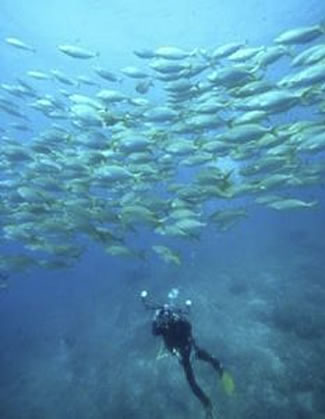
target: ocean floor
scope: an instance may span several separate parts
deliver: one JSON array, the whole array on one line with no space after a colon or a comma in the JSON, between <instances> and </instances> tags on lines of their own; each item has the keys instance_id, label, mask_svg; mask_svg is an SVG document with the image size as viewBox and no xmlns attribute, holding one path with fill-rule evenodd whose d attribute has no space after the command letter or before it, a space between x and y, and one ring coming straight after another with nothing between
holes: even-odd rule
<instances>
[{"instance_id":1,"label":"ocean floor","mask_svg":"<svg viewBox=\"0 0 325 419\"><path fill-rule=\"evenodd\" d=\"M34 316L29 315L27 304L26 320L17 321L19 310L13 311L14 330L10 331L8 313L2 306L2 323L8 326L1 343L0 417L4 419L105 419L109 418L132 419L191 419L204 418L203 410L187 384L181 367L174 356L158 357L161 349L161 340L151 335L151 313L144 310L138 297L141 289L146 288L161 302L173 286L180 289L180 305L187 297L194 301L191 316L194 335L198 343L221 360L233 377L236 385L234 393L229 396L223 390L218 378L209 366L195 359L194 366L198 381L213 401L215 418L240 419L318 419L325 418L325 371L323 367L325 313L323 308L325 300L324 263L325 245L316 241L308 232L295 229L282 235L280 247L275 239L258 247L248 243L244 250L234 243L231 257L227 249L216 256L210 247L192 252L188 257L188 263L180 268L150 264L133 269L126 266L121 271L118 283L102 282L91 293L78 296L69 304L70 294L55 297L63 303L49 308L50 316L35 309ZM2 304L8 297L1 295Z\"/></svg>"}]
</instances>

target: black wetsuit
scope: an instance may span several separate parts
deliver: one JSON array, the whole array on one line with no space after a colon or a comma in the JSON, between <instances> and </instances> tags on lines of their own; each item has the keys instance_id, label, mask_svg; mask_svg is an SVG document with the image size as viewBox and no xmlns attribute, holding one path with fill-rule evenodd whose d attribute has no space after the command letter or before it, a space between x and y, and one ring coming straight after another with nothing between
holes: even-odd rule
<instances>
[{"instance_id":1,"label":"black wetsuit","mask_svg":"<svg viewBox=\"0 0 325 419\"><path fill-rule=\"evenodd\" d=\"M212 405L210 400L197 383L194 374L191 363L191 354L193 349L196 357L196 358L210 363L219 375L222 376L223 372L222 364L214 357L210 355L207 351L198 347L192 335L192 326L181 310L177 310L167 307L163 307L156 311L152 326L152 333L156 336L161 335L168 350L173 354L177 356L184 370L186 378L194 394L201 402L206 409L212 409Z\"/></svg>"}]
</instances>

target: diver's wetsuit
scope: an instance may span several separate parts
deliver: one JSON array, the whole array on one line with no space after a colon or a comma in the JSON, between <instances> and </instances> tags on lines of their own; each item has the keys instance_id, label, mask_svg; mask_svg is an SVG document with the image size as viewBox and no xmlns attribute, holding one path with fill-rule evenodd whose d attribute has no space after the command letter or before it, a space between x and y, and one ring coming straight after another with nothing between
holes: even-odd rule
<instances>
[{"instance_id":1,"label":"diver's wetsuit","mask_svg":"<svg viewBox=\"0 0 325 419\"><path fill-rule=\"evenodd\" d=\"M222 376L223 372L222 364L214 357L210 355L207 351L198 347L192 335L192 326L181 310L176 310L166 306L157 310L155 314L152 326L152 333L156 336L161 335L167 348L170 352L178 357L185 373L186 378L193 392L203 405L208 411L212 409L211 401L198 385L195 378L191 363L191 356L192 348L195 352L195 356L199 359L210 363L219 375Z\"/></svg>"}]
</instances>

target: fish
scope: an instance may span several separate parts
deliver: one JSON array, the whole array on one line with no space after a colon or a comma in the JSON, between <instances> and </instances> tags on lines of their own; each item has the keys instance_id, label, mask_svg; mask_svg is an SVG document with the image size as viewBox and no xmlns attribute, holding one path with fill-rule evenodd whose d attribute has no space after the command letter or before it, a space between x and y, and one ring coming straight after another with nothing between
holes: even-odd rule
<instances>
[{"instance_id":1,"label":"fish","mask_svg":"<svg viewBox=\"0 0 325 419\"><path fill-rule=\"evenodd\" d=\"M31 95L29 90L19 84L20 85L14 85L5 83L1 83L0 85L2 89L6 91L10 94L17 97L21 98L33 96L34 95ZM3 99L1 103L5 103Z\"/></svg>"},{"instance_id":2,"label":"fish","mask_svg":"<svg viewBox=\"0 0 325 419\"><path fill-rule=\"evenodd\" d=\"M169 72L169 70L164 70L161 72L155 75L154 78L163 82L167 82L179 80L185 77L185 72L187 71L184 67L183 69L175 71L176 72ZM169 65L165 68L174 68L174 66L169 66Z\"/></svg>"},{"instance_id":3,"label":"fish","mask_svg":"<svg viewBox=\"0 0 325 419\"><path fill-rule=\"evenodd\" d=\"M171 81L166 83L163 88L168 92L173 93L182 93L190 91L193 87L193 83L189 80L185 79L179 79L181 80Z\"/></svg>"},{"instance_id":4,"label":"fish","mask_svg":"<svg viewBox=\"0 0 325 419\"><path fill-rule=\"evenodd\" d=\"M233 42L223 45L222 45L213 50L211 54L211 58L215 60L227 57L233 54L245 45L241 42Z\"/></svg>"},{"instance_id":5,"label":"fish","mask_svg":"<svg viewBox=\"0 0 325 419\"><path fill-rule=\"evenodd\" d=\"M264 47L245 47L237 50L230 55L228 57L229 60L239 62L246 61L254 57L259 53L264 50Z\"/></svg>"},{"instance_id":6,"label":"fish","mask_svg":"<svg viewBox=\"0 0 325 419\"><path fill-rule=\"evenodd\" d=\"M266 151L266 156L274 156L291 155L295 150L296 149L294 145L289 143L280 143L282 144L274 145Z\"/></svg>"},{"instance_id":7,"label":"fish","mask_svg":"<svg viewBox=\"0 0 325 419\"><path fill-rule=\"evenodd\" d=\"M78 46L76 46L69 44L62 44L57 46L58 50L67 55L73 58L84 59L89 59L97 57L100 55L99 52L94 52Z\"/></svg>"},{"instance_id":8,"label":"fish","mask_svg":"<svg viewBox=\"0 0 325 419\"><path fill-rule=\"evenodd\" d=\"M245 124L250 124L263 121L268 119L268 113L264 110L254 110L242 114L232 120L231 121L230 126L240 125Z\"/></svg>"},{"instance_id":9,"label":"fish","mask_svg":"<svg viewBox=\"0 0 325 419\"><path fill-rule=\"evenodd\" d=\"M128 160L132 163L141 163L139 164L151 162L152 158L150 151L135 151L131 150L133 151L127 156Z\"/></svg>"},{"instance_id":10,"label":"fish","mask_svg":"<svg viewBox=\"0 0 325 419\"><path fill-rule=\"evenodd\" d=\"M190 68L190 63L186 61L177 61L179 60L170 61L166 59L160 58L158 58L150 62L150 67L154 70L160 73L167 74L174 73L178 73Z\"/></svg>"},{"instance_id":11,"label":"fish","mask_svg":"<svg viewBox=\"0 0 325 419\"><path fill-rule=\"evenodd\" d=\"M7 113L7 114L12 115L25 120L28 120L28 118L25 114L20 111L18 107L13 107L4 105L0 103L0 109L1 109Z\"/></svg>"},{"instance_id":12,"label":"fish","mask_svg":"<svg viewBox=\"0 0 325 419\"><path fill-rule=\"evenodd\" d=\"M257 80L255 81L251 81L243 86L233 88L230 93L231 93L231 95L236 97L243 98L270 91L274 88L273 84L265 80Z\"/></svg>"},{"instance_id":13,"label":"fish","mask_svg":"<svg viewBox=\"0 0 325 419\"><path fill-rule=\"evenodd\" d=\"M182 156L191 154L196 152L197 147L194 143L189 140L184 140L178 139L180 140L173 140L168 144L166 145L165 150L166 152L171 154L174 155L180 155Z\"/></svg>"},{"instance_id":14,"label":"fish","mask_svg":"<svg viewBox=\"0 0 325 419\"><path fill-rule=\"evenodd\" d=\"M33 47L27 44L23 41L17 38L11 37L7 37L6 39L5 37L5 42L9 45L10 45L18 49L24 50L32 52L36 52L36 49Z\"/></svg>"},{"instance_id":15,"label":"fish","mask_svg":"<svg viewBox=\"0 0 325 419\"><path fill-rule=\"evenodd\" d=\"M149 107L150 103L148 99L140 97L136 97L138 98L129 98L128 103L137 107L146 108L146 109ZM139 83L143 83L145 82L141 82ZM140 91L139 93L141 93Z\"/></svg>"},{"instance_id":16,"label":"fish","mask_svg":"<svg viewBox=\"0 0 325 419\"><path fill-rule=\"evenodd\" d=\"M293 52L286 46L282 45L275 45L277 46L272 46L268 47L261 51L256 54L254 58L256 62L259 67L264 69L268 67L269 65L274 63L280 59L285 56L292 56Z\"/></svg>"},{"instance_id":17,"label":"fish","mask_svg":"<svg viewBox=\"0 0 325 419\"><path fill-rule=\"evenodd\" d=\"M127 169L121 166L115 165L110 165L106 167L102 166L94 169L93 173L95 177L99 179L99 180L103 180L117 182L124 181L129 179L133 177L133 174Z\"/></svg>"},{"instance_id":18,"label":"fish","mask_svg":"<svg viewBox=\"0 0 325 419\"><path fill-rule=\"evenodd\" d=\"M267 204L267 207L278 210L279 211L286 210L290 210L300 208L311 208L317 205L318 201L316 200L308 202L299 199L291 198L284 199L286 198L277 201L273 201Z\"/></svg>"},{"instance_id":19,"label":"fish","mask_svg":"<svg viewBox=\"0 0 325 419\"><path fill-rule=\"evenodd\" d=\"M228 106L229 106L231 102L220 101L216 98L212 98L208 100L195 106L193 106L192 111L199 114L201 113L206 114L214 114L219 111L224 109Z\"/></svg>"},{"instance_id":20,"label":"fish","mask_svg":"<svg viewBox=\"0 0 325 419\"><path fill-rule=\"evenodd\" d=\"M303 65L307 65L314 64L325 56L325 45L323 44L318 44L304 50L293 58L291 62L291 67L295 67Z\"/></svg>"},{"instance_id":21,"label":"fish","mask_svg":"<svg viewBox=\"0 0 325 419\"><path fill-rule=\"evenodd\" d=\"M310 137L306 139L299 145L298 146L298 150L304 152L321 152L321 151L325 150L325 133L321 131L320 133L314 135L310 135Z\"/></svg>"},{"instance_id":22,"label":"fish","mask_svg":"<svg viewBox=\"0 0 325 419\"><path fill-rule=\"evenodd\" d=\"M52 77L48 74L44 72L36 70L31 70L26 73L26 74L31 77L38 80L50 80L51 78Z\"/></svg>"},{"instance_id":23,"label":"fish","mask_svg":"<svg viewBox=\"0 0 325 419\"><path fill-rule=\"evenodd\" d=\"M117 82L121 80L112 72L111 71L100 66L95 66L97 67L93 67L94 72L99 76L104 79L111 82Z\"/></svg>"},{"instance_id":24,"label":"fish","mask_svg":"<svg viewBox=\"0 0 325 419\"><path fill-rule=\"evenodd\" d=\"M216 223L221 230L222 231L226 231L228 230L236 224L243 218L247 218L248 214L247 210L244 208L229 208L231 209L218 210L213 213L208 217L210 222Z\"/></svg>"},{"instance_id":25,"label":"fish","mask_svg":"<svg viewBox=\"0 0 325 419\"><path fill-rule=\"evenodd\" d=\"M206 222L203 222L195 218L191 218L186 217L176 220L176 221L174 225L182 234L196 237L202 230L207 224Z\"/></svg>"},{"instance_id":26,"label":"fish","mask_svg":"<svg viewBox=\"0 0 325 419\"><path fill-rule=\"evenodd\" d=\"M80 127L102 127L104 123L103 119L99 112L91 106L84 104L76 104L71 106L70 110L72 119L77 122Z\"/></svg>"},{"instance_id":27,"label":"fish","mask_svg":"<svg viewBox=\"0 0 325 419\"><path fill-rule=\"evenodd\" d=\"M136 67L132 66L128 66L121 69L121 72L128 77L138 79L143 79L148 77L148 74L145 72Z\"/></svg>"},{"instance_id":28,"label":"fish","mask_svg":"<svg viewBox=\"0 0 325 419\"><path fill-rule=\"evenodd\" d=\"M90 86L98 86L98 84L89 77L82 75L78 76L77 77L77 81L81 83L82 84Z\"/></svg>"},{"instance_id":29,"label":"fish","mask_svg":"<svg viewBox=\"0 0 325 419\"><path fill-rule=\"evenodd\" d=\"M275 173L266 177L258 182L258 189L261 191L266 190L277 187L283 187L287 185L290 180L294 177L292 174Z\"/></svg>"},{"instance_id":30,"label":"fish","mask_svg":"<svg viewBox=\"0 0 325 419\"><path fill-rule=\"evenodd\" d=\"M167 263L171 263L175 264L179 266L181 265L181 259L179 253L172 250L166 246L162 245L153 245L152 248L157 255L165 262Z\"/></svg>"},{"instance_id":31,"label":"fish","mask_svg":"<svg viewBox=\"0 0 325 419\"><path fill-rule=\"evenodd\" d=\"M261 124L248 123L244 124L236 125L227 130L223 135L223 139L227 141L244 143L244 142L257 140L261 138L266 134L270 133L272 130L272 128L261 125Z\"/></svg>"},{"instance_id":32,"label":"fish","mask_svg":"<svg viewBox=\"0 0 325 419\"><path fill-rule=\"evenodd\" d=\"M151 59L155 57L156 56L155 51L147 48L143 48L143 49L134 50L133 52L138 58L147 59Z\"/></svg>"},{"instance_id":33,"label":"fish","mask_svg":"<svg viewBox=\"0 0 325 419\"><path fill-rule=\"evenodd\" d=\"M167 47L160 47L155 50L154 51L154 55L157 57L163 58L167 60L181 60L190 56L194 55L196 53L196 49L190 52L185 51L179 48L170 46L165 46Z\"/></svg>"},{"instance_id":34,"label":"fish","mask_svg":"<svg viewBox=\"0 0 325 419\"><path fill-rule=\"evenodd\" d=\"M272 90L250 97L242 101L236 105L239 109L247 111L265 111L270 114L283 112L295 106L303 101L303 98L306 92L304 91L294 91L287 89L272 89Z\"/></svg>"},{"instance_id":35,"label":"fish","mask_svg":"<svg viewBox=\"0 0 325 419\"><path fill-rule=\"evenodd\" d=\"M221 127L224 125L226 125L226 121L219 116L218 114L198 114L189 118L185 121L188 126L192 128L193 131L196 131L204 129L209 130L216 129Z\"/></svg>"},{"instance_id":36,"label":"fish","mask_svg":"<svg viewBox=\"0 0 325 419\"><path fill-rule=\"evenodd\" d=\"M263 195L256 198L255 197L255 201L257 204L264 205L268 205L276 201L279 201L283 199L284 198L279 195L273 194L266 194L268 195Z\"/></svg>"},{"instance_id":37,"label":"fish","mask_svg":"<svg viewBox=\"0 0 325 419\"><path fill-rule=\"evenodd\" d=\"M120 150L127 153L142 152L147 150L152 145L152 141L145 135L141 134L135 134L127 131L120 135L115 144L116 147Z\"/></svg>"},{"instance_id":38,"label":"fish","mask_svg":"<svg viewBox=\"0 0 325 419\"><path fill-rule=\"evenodd\" d=\"M121 208L118 216L123 225L127 225L131 224L133 226L138 223L150 225L151 226L155 226L159 225L159 220L156 214L149 208L141 204L130 204Z\"/></svg>"},{"instance_id":39,"label":"fish","mask_svg":"<svg viewBox=\"0 0 325 419\"><path fill-rule=\"evenodd\" d=\"M229 153L233 145L228 142L222 140L222 136L216 136L214 140L209 139L200 143L199 144L200 150L207 152L212 153L219 156L225 155Z\"/></svg>"},{"instance_id":40,"label":"fish","mask_svg":"<svg viewBox=\"0 0 325 419\"><path fill-rule=\"evenodd\" d=\"M35 109L42 111L45 113L50 111L55 110L55 105L51 100L50 98L41 98L31 103L30 106Z\"/></svg>"},{"instance_id":41,"label":"fish","mask_svg":"<svg viewBox=\"0 0 325 419\"><path fill-rule=\"evenodd\" d=\"M12 101L2 96L0 96L0 104L4 106L5 107L13 108L16 107L16 104ZM3 84L1 84L0 87L3 88Z\"/></svg>"},{"instance_id":42,"label":"fish","mask_svg":"<svg viewBox=\"0 0 325 419\"><path fill-rule=\"evenodd\" d=\"M26 125L26 124L15 123L11 123L10 126L11 128L21 131L25 132L30 131L32 131L32 128L31 127Z\"/></svg>"},{"instance_id":43,"label":"fish","mask_svg":"<svg viewBox=\"0 0 325 419\"><path fill-rule=\"evenodd\" d=\"M317 25L307 26L293 29L286 31L279 35L273 41L278 44L283 44L287 45L304 44L312 41L323 35L325 33L325 29L323 24L319 24Z\"/></svg>"},{"instance_id":44,"label":"fish","mask_svg":"<svg viewBox=\"0 0 325 419\"><path fill-rule=\"evenodd\" d=\"M285 76L283 79L278 82L278 87L286 87L290 88L305 87L314 85L317 83L321 83L325 82L325 69L323 63L318 63L308 67L299 72L292 75Z\"/></svg>"},{"instance_id":45,"label":"fish","mask_svg":"<svg viewBox=\"0 0 325 419\"><path fill-rule=\"evenodd\" d=\"M213 85L217 85L222 86L229 88L234 87L241 86L248 82L256 79L254 75L254 70L242 65L233 65L235 66L226 67L216 70L208 75L208 79Z\"/></svg>"},{"instance_id":46,"label":"fish","mask_svg":"<svg viewBox=\"0 0 325 419\"><path fill-rule=\"evenodd\" d=\"M76 82L72 79L59 70L50 70L51 74L53 75L55 79L66 85L72 86L76 85Z\"/></svg>"},{"instance_id":47,"label":"fish","mask_svg":"<svg viewBox=\"0 0 325 419\"><path fill-rule=\"evenodd\" d=\"M104 250L109 254L112 256L119 256L126 257L135 256L135 253L128 248L127 246L120 244L118 245L112 245L104 246Z\"/></svg>"},{"instance_id":48,"label":"fish","mask_svg":"<svg viewBox=\"0 0 325 419\"><path fill-rule=\"evenodd\" d=\"M103 109L103 104L98 100L89 96L84 95L80 94L69 94L68 98L69 98L70 101L76 104L82 104L90 106L94 108L94 109L101 110Z\"/></svg>"},{"instance_id":49,"label":"fish","mask_svg":"<svg viewBox=\"0 0 325 419\"><path fill-rule=\"evenodd\" d=\"M144 116L147 121L154 122L165 123L173 121L178 117L178 113L174 110L166 106L158 106L150 109L144 113Z\"/></svg>"},{"instance_id":50,"label":"fish","mask_svg":"<svg viewBox=\"0 0 325 419\"><path fill-rule=\"evenodd\" d=\"M21 162L32 161L33 157L29 149L24 149L21 144L17 143L15 144L7 144L6 148L3 152L3 153L8 160L8 161L17 163L17 164Z\"/></svg>"},{"instance_id":51,"label":"fish","mask_svg":"<svg viewBox=\"0 0 325 419\"><path fill-rule=\"evenodd\" d=\"M176 207L177 208L172 208L168 216L173 219L178 220L176 219L191 218L196 218L202 215L196 212L192 209L185 207L178 208Z\"/></svg>"},{"instance_id":52,"label":"fish","mask_svg":"<svg viewBox=\"0 0 325 419\"><path fill-rule=\"evenodd\" d=\"M146 79L146 80L139 81L135 87L136 92L141 93L139 94L144 94L148 93L149 89L154 85L153 81L150 79Z\"/></svg>"},{"instance_id":53,"label":"fish","mask_svg":"<svg viewBox=\"0 0 325 419\"><path fill-rule=\"evenodd\" d=\"M104 104L108 104L116 102L126 101L128 98L125 94L121 92L116 90L102 89L96 94L96 98L100 99Z\"/></svg>"},{"instance_id":54,"label":"fish","mask_svg":"<svg viewBox=\"0 0 325 419\"><path fill-rule=\"evenodd\" d=\"M31 268L32 267L36 267L38 264L37 260L31 257L24 254L18 254L14 255L2 255L0 259L0 269L4 270L8 272L24 272Z\"/></svg>"}]
</instances>

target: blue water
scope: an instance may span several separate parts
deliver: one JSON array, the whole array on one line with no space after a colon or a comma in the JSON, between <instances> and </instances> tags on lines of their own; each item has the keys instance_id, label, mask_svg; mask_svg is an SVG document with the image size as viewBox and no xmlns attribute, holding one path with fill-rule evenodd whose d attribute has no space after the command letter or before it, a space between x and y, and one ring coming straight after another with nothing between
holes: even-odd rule
<instances>
[{"instance_id":1,"label":"blue water","mask_svg":"<svg viewBox=\"0 0 325 419\"><path fill-rule=\"evenodd\" d=\"M205 365L195 364L198 381L210 396L215 408L215 417L228 419L325 419L324 328L325 324L324 241L324 183L299 190L299 198L319 200L318 208L307 211L280 212L254 207L247 218L230 231L223 233L213 228L204 230L199 241L168 240L182 250L183 262L180 267L164 264L155 254L144 260L112 258L97 245L90 245L75 266L67 269L48 271L37 269L10 274L8 289L0 291L0 419L124 419L201 418L203 414L201 406L192 394L176 360L170 357L156 360L161 343L151 335L150 315L143 308L139 300L139 292L146 288L158 301L165 301L170 288L179 287L181 303L188 297L193 300L192 321L195 338L223 362L234 378L237 390L230 396L225 394L213 372ZM96 79L88 61L74 60L58 52L57 45L67 43L79 44L100 53L99 63L114 72L127 65L140 65L133 52L137 49L173 45L190 50L196 47L211 48L231 41L245 41L251 46L269 45L278 34L289 28L319 23L325 15L325 4L320 1L287 0L282 2L272 0L184 1L80 0L44 2L33 0L2 0L0 6L0 38L17 37L37 48L35 55L17 50L1 42L1 83L12 83L30 70L59 69L72 77L83 75ZM49 126L49 120L35 112L31 120L32 132L14 134L22 143ZM55 94L60 85L51 81L30 81L45 93ZM142 248L153 240L151 234L145 232L132 240L135 247ZM1 240L1 252L14 251L18 244ZM5 129L13 120L6 114L0 113L0 123ZM92 87L83 87L84 94L92 94L97 90Z\"/></svg>"}]
</instances>

